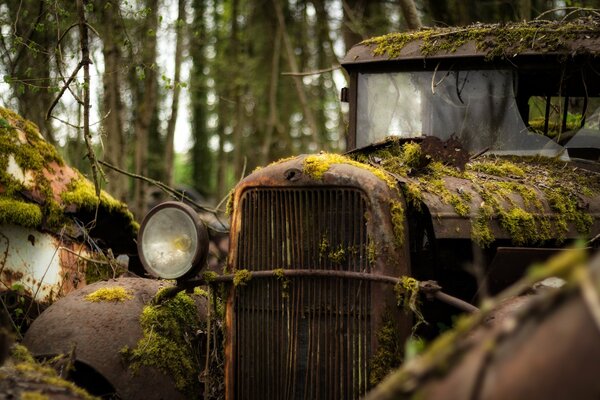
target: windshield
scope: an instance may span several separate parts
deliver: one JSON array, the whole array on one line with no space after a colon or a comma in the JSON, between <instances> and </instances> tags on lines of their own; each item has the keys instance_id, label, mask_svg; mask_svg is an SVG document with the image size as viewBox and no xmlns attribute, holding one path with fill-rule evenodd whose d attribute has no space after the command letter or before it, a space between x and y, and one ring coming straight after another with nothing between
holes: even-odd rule
<instances>
[{"instance_id":1,"label":"windshield","mask_svg":"<svg viewBox=\"0 0 600 400\"><path fill-rule=\"evenodd\" d=\"M528 129L518 110L514 92L515 80L513 72L506 70L472 70L464 71L427 71L383 73L360 73L358 81L357 123L357 147L380 141L389 136L397 136L407 138L424 136L436 136L444 141L455 136L471 154L487 151L501 154L559 156L564 153L564 148L549 138Z\"/></svg>"}]
</instances>

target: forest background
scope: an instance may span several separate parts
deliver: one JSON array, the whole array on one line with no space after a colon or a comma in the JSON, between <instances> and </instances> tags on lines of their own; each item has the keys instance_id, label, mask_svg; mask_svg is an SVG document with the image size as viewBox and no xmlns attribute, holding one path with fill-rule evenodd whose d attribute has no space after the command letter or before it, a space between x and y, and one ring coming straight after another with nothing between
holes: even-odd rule
<instances>
[{"instance_id":1,"label":"forest background","mask_svg":"<svg viewBox=\"0 0 600 400\"><path fill-rule=\"evenodd\" d=\"M158 191L147 182L115 171L120 169L202 195L201 203L215 206L245 173L279 158L307 152L344 151L345 111L338 94L347 81L338 63L349 48L367 37L424 26L464 25L475 22L500 22L530 20L546 11L557 9L543 18L560 18L568 13L567 7L600 7L600 1L517 0L105 0L0 0L0 71L1 79L0 105L15 110L38 125L43 135L60 150L67 162L91 177L92 171L85 135L105 175L98 178L105 190L129 204L139 220ZM84 107L88 94L90 107ZM417 11L417 19L409 10Z\"/></svg>"}]
</instances>

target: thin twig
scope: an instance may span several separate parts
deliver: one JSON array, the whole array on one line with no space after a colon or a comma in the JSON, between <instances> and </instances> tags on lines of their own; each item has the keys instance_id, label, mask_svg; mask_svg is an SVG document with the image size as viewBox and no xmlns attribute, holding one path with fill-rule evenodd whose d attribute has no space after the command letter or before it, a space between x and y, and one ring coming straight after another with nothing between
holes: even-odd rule
<instances>
[{"instance_id":1,"label":"thin twig","mask_svg":"<svg viewBox=\"0 0 600 400\"><path fill-rule=\"evenodd\" d=\"M334 66L327 68L313 71L299 72L282 72L281 75L284 76L307 76L316 75L328 72L334 71L341 68L341 66L339 65L334 65Z\"/></svg>"},{"instance_id":2,"label":"thin twig","mask_svg":"<svg viewBox=\"0 0 600 400\"><path fill-rule=\"evenodd\" d=\"M111 262L102 260L98 260L87 257L80 254L66 247L61 246L57 249L65 251L71 254L76 256L81 259L88 262L105 265L110 265L112 266Z\"/></svg>"},{"instance_id":3,"label":"thin twig","mask_svg":"<svg viewBox=\"0 0 600 400\"><path fill-rule=\"evenodd\" d=\"M129 172L113 165L102 160L98 160L99 163L108 168L125 175L137 179L147 182L159 188L164 192L173 198L178 200L182 199L201 210L212 214L218 216L219 210L201 205L184 193L172 188L161 182L144 176ZM228 233L228 231L215 229L213 226L208 228L214 231L221 233ZM219 221L223 227L225 227L223 223Z\"/></svg>"},{"instance_id":4,"label":"thin twig","mask_svg":"<svg viewBox=\"0 0 600 400\"><path fill-rule=\"evenodd\" d=\"M54 108L58 103L60 99L71 83L75 78L80 69L83 67L83 61L77 65L77 66L71 75L61 89L59 93L53 101L48 110L46 116L46 120L50 119L51 114Z\"/></svg>"}]
</instances>

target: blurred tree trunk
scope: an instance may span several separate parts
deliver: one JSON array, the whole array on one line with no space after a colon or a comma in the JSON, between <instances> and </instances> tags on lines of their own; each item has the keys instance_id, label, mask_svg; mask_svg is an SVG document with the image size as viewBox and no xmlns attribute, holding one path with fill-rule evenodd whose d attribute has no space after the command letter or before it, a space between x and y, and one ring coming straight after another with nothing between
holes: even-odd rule
<instances>
[{"instance_id":1,"label":"blurred tree trunk","mask_svg":"<svg viewBox=\"0 0 600 400\"><path fill-rule=\"evenodd\" d=\"M103 83L102 114L107 116L102 120L102 127L105 135L104 146L105 150L104 159L109 163L122 169L126 168L125 162L127 154L125 136L123 128L123 103L121 97L121 77L123 61L121 46L123 28L118 13L118 3L113 0L104 0L99 8L100 14L100 22L99 27L103 46L102 50L105 64L104 73L102 77ZM127 179L121 174L106 170L109 175L107 190L115 197L123 201L127 199L128 192Z\"/></svg>"},{"instance_id":2,"label":"blurred tree trunk","mask_svg":"<svg viewBox=\"0 0 600 400\"><path fill-rule=\"evenodd\" d=\"M241 48L238 19L240 15L239 6L239 0L232 0L231 19L229 47L229 61L234 67L231 71L232 75L230 79L231 86L229 92L232 96L234 117L233 122L233 169L234 179L239 179L242 173L243 167L243 132L244 124L243 101L243 90L242 77L244 73L240 54Z\"/></svg>"},{"instance_id":3,"label":"blurred tree trunk","mask_svg":"<svg viewBox=\"0 0 600 400\"><path fill-rule=\"evenodd\" d=\"M176 38L175 51L173 87L171 110L171 114L168 121L165 148L165 181L169 186L173 186L174 141L174 137L179 105L179 99L181 88L180 80L181 66L183 57L184 39L184 29L186 22L186 0L178 0L178 15L176 23Z\"/></svg>"},{"instance_id":4,"label":"blurred tree trunk","mask_svg":"<svg viewBox=\"0 0 600 400\"><path fill-rule=\"evenodd\" d=\"M279 80L279 65L281 57L281 53L282 31L279 25L275 34L272 55L268 97L268 116L266 124L265 134L262 145L259 165L264 165L270 160L271 148L273 141L273 137L279 123L279 117L277 91Z\"/></svg>"},{"instance_id":5,"label":"blurred tree trunk","mask_svg":"<svg viewBox=\"0 0 600 400\"><path fill-rule=\"evenodd\" d=\"M416 30L421 28L422 24L416 8L415 4L413 0L400 0L400 6L405 20L410 31L411 30Z\"/></svg>"},{"instance_id":6,"label":"blurred tree trunk","mask_svg":"<svg viewBox=\"0 0 600 400\"><path fill-rule=\"evenodd\" d=\"M158 26L158 0L146 0L148 11L143 25L143 29L141 65L137 66L138 77L142 80L141 95L138 99L134 120L134 136L136 140L135 153L135 174L147 176L148 144L151 126L156 108L158 97L156 72L154 66L157 54L156 47L156 34ZM134 185L134 211L138 219L142 218L146 211L146 184L137 178Z\"/></svg>"},{"instance_id":7,"label":"blurred tree trunk","mask_svg":"<svg viewBox=\"0 0 600 400\"><path fill-rule=\"evenodd\" d=\"M345 46L346 52L354 45L366 38L360 19L363 15L366 7L365 0L342 0L343 10L343 19L342 34Z\"/></svg>"},{"instance_id":8,"label":"blurred tree trunk","mask_svg":"<svg viewBox=\"0 0 600 400\"><path fill-rule=\"evenodd\" d=\"M205 69L207 62L204 52L208 38L204 15L206 10L204 0L193 0L192 5L194 16L190 40L193 44L190 48L190 54L193 64L190 79L190 91L192 119L192 131L193 145L191 152L192 171L194 179L194 186L202 194L208 196L213 194L213 169L214 157L208 145L210 136L207 124L207 90L205 74Z\"/></svg>"},{"instance_id":9,"label":"blurred tree trunk","mask_svg":"<svg viewBox=\"0 0 600 400\"><path fill-rule=\"evenodd\" d=\"M228 108L226 104L228 91L231 84L228 80L222 78L229 70L230 65L225 63L226 60L222 60L217 58L213 64L213 69L219 69L219 75L216 80L215 85L215 89L218 104L216 105L217 124L216 128L218 136L217 164L216 185L216 195L218 200L222 199L226 194L228 185L227 180L227 171L229 163L228 155L225 151L226 131L226 123L229 119ZM217 49L216 53L228 54L224 36L221 33L222 25L226 24L220 20L218 0L215 0L213 8L214 34L216 38L215 48Z\"/></svg>"},{"instance_id":10,"label":"blurred tree trunk","mask_svg":"<svg viewBox=\"0 0 600 400\"><path fill-rule=\"evenodd\" d=\"M13 26L7 27L13 36L12 40L13 48L7 75L17 99L19 114L37 124L42 134L50 143L55 144L54 132L51 121L46 119L46 114L54 98L50 76L52 59L50 54L54 54L57 36L58 26L46 23L50 6L44 0L23 0L19 1L5 1L4 4L7 9Z\"/></svg>"},{"instance_id":11,"label":"blurred tree trunk","mask_svg":"<svg viewBox=\"0 0 600 400\"><path fill-rule=\"evenodd\" d=\"M521 20L530 20L532 17L532 0L520 0L519 7L519 16Z\"/></svg>"},{"instance_id":12,"label":"blurred tree trunk","mask_svg":"<svg viewBox=\"0 0 600 400\"><path fill-rule=\"evenodd\" d=\"M318 144L318 127L312 110L309 103L302 79L300 76L295 75L293 77L297 94L303 111L303 115L306 125L309 127L314 143ZM299 69L293 47L289 36L286 29L286 25L282 9L278 0L273 0L273 4L276 12L277 18L283 34L283 43L288 64L290 69L293 74L299 74Z\"/></svg>"}]
</instances>

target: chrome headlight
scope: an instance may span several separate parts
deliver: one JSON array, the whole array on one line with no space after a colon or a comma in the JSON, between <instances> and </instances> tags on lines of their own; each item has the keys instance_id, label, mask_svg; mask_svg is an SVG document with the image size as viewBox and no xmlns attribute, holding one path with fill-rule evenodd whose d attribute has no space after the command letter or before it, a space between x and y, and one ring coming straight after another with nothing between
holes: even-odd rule
<instances>
[{"instance_id":1,"label":"chrome headlight","mask_svg":"<svg viewBox=\"0 0 600 400\"><path fill-rule=\"evenodd\" d=\"M152 275L165 279L177 279L186 275L190 276L201 269L206 262L208 250L208 234L206 226L202 223L193 209L185 204L178 202L164 202L153 208L146 216L142 222L138 236L138 253L146 271Z\"/></svg>"}]
</instances>

